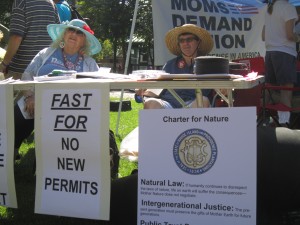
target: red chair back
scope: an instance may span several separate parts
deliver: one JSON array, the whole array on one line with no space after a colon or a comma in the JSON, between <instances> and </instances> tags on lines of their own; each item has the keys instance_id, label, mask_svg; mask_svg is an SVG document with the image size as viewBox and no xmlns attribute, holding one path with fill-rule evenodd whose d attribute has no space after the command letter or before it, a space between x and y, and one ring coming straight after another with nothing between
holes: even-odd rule
<instances>
[{"instance_id":1,"label":"red chair back","mask_svg":"<svg viewBox=\"0 0 300 225\"><path fill-rule=\"evenodd\" d=\"M234 92L234 106L241 106L239 107L248 106L256 106L257 111L257 115L259 115L261 111L262 106L261 108L262 90L263 84L262 84L250 89L236 89ZM257 72L259 76L260 75L264 75L265 73L264 57L257 57L255 58L245 58L233 60L232 61L240 63L243 63L247 65L250 72Z\"/></svg>"},{"instance_id":2,"label":"red chair back","mask_svg":"<svg viewBox=\"0 0 300 225\"><path fill-rule=\"evenodd\" d=\"M256 57L254 58L244 58L233 60L232 60L233 62L244 63L247 65L251 73L252 72L257 72L259 76L260 75L264 75L265 74L265 70L264 59L263 57Z\"/></svg>"},{"instance_id":3,"label":"red chair back","mask_svg":"<svg viewBox=\"0 0 300 225\"><path fill-rule=\"evenodd\" d=\"M297 60L297 72L299 72L300 70L300 60Z\"/></svg>"}]
</instances>

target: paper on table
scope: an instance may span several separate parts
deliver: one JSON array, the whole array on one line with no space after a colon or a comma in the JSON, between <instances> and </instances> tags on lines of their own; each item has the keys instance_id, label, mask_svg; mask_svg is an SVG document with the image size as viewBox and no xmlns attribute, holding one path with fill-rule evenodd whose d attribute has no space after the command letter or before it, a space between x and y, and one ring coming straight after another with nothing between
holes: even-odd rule
<instances>
[{"instance_id":1,"label":"paper on table","mask_svg":"<svg viewBox=\"0 0 300 225\"><path fill-rule=\"evenodd\" d=\"M24 110L25 106L24 96L22 96L18 101L17 103L19 108L20 108L20 110L22 114L25 119L32 119L34 118L30 116L29 113Z\"/></svg>"},{"instance_id":2,"label":"paper on table","mask_svg":"<svg viewBox=\"0 0 300 225\"><path fill-rule=\"evenodd\" d=\"M57 76L53 76L43 75L45 76L40 76L34 77L34 81L42 82L45 81L53 81L60 80L75 79L75 74L74 76L72 75L67 75Z\"/></svg>"},{"instance_id":3,"label":"paper on table","mask_svg":"<svg viewBox=\"0 0 300 225\"><path fill-rule=\"evenodd\" d=\"M12 83L17 81L19 80L15 80L11 77L4 80L1 80L0 82L1 84L5 84Z\"/></svg>"},{"instance_id":4,"label":"paper on table","mask_svg":"<svg viewBox=\"0 0 300 225\"><path fill-rule=\"evenodd\" d=\"M168 74L166 75L162 74L156 77L158 78L155 79L162 80L168 80L185 79L189 79L194 80L192 79L201 80L203 79L208 80L221 79L225 80L232 79L243 78L243 76L242 75L230 74L203 74L199 75L189 74Z\"/></svg>"},{"instance_id":5,"label":"paper on table","mask_svg":"<svg viewBox=\"0 0 300 225\"><path fill-rule=\"evenodd\" d=\"M98 71L96 72L83 72L77 73L76 78L88 78L105 79L111 79L115 80L126 79L131 79L128 75L113 73L101 73Z\"/></svg>"},{"instance_id":6,"label":"paper on table","mask_svg":"<svg viewBox=\"0 0 300 225\"><path fill-rule=\"evenodd\" d=\"M137 71L133 71L130 75L129 73L129 76L135 79L141 80L148 79L155 79L161 75L165 75L169 74L162 70L135 70Z\"/></svg>"}]
</instances>

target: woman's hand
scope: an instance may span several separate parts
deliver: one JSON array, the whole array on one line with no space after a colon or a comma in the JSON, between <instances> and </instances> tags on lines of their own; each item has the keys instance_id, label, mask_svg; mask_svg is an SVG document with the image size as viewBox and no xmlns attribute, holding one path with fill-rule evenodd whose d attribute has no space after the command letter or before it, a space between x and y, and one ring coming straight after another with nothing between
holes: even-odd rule
<instances>
[{"instance_id":1,"label":"woman's hand","mask_svg":"<svg viewBox=\"0 0 300 225\"><path fill-rule=\"evenodd\" d=\"M135 91L136 95L141 96L143 96L145 91L147 90L145 89L135 89Z\"/></svg>"},{"instance_id":2,"label":"woman's hand","mask_svg":"<svg viewBox=\"0 0 300 225\"><path fill-rule=\"evenodd\" d=\"M24 98L25 106L24 111L26 111L28 113L30 117L34 118L34 111L35 99L34 92L32 91L28 91L24 94Z\"/></svg>"},{"instance_id":3,"label":"woman's hand","mask_svg":"<svg viewBox=\"0 0 300 225\"><path fill-rule=\"evenodd\" d=\"M34 96L29 96L31 97L27 97L25 101L25 106L24 111L26 111L30 116L31 117L33 118L34 116L34 107L35 101Z\"/></svg>"},{"instance_id":4,"label":"woman's hand","mask_svg":"<svg viewBox=\"0 0 300 225\"><path fill-rule=\"evenodd\" d=\"M5 64L2 60L2 63L0 65L0 72L2 72L5 76L7 74L8 70L8 64Z\"/></svg>"}]
</instances>

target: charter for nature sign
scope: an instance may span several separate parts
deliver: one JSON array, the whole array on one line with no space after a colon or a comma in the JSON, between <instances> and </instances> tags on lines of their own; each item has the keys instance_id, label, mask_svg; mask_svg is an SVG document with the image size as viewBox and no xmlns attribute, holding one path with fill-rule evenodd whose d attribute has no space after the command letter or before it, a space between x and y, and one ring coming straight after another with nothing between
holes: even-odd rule
<instances>
[{"instance_id":1,"label":"charter for nature sign","mask_svg":"<svg viewBox=\"0 0 300 225\"><path fill-rule=\"evenodd\" d=\"M213 108L165 110L144 110L140 112L139 131L139 166L138 189L138 224L145 225L151 224L156 225L174 224L189 225L197 225L201 224L212 225L220 224L225 225L237 224L242 225L256 225L256 107L233 108Z\"/></svg>"},{"instance_id":2,"label":"charter for nature sign","mask_svg":"<svg viewBox=\"0 0 300 225\"><path fill-rule=\"evenodd\" d=\"M36 108L35 129L36 137L37 177L35 209L36 213L94 219L109 220L110 196L110 167L108 139L109 121L109 88L108 84L84 83L74 83L61 81L56 83L43 83L35 85L36 101Z\"/></svg>"},{"instance_id":3,"label":"charter for nature sign","mask_svg":"<svg viewBox=\"0 0 300 225\"><path fill-rule=\"evenodd\" d=\"M17 208L17 204L15 188L14 173L14 148L13 111L13 86L9 85L5 82L0 82L0 206L10 207L13 208Z\"/></svg>"},{"instance_id":4,"label":"charter for nature sign","mask_svg":"<svg viewBox=\"0 0 300 225\"><path fill-rule=\"evenodd\" d=\"M264 17L265 5L258 1L242 0L162 0L152 0L153 18L154 39L155 65L164 65L166 61L175 56L169 53L166 47L164 38L168 30L187 23L194 24L207 30L211 33L215 45L210 55L214 55L227 58L231 60L241 58L251 58L265 55L265 47L264 43L261 39L261 33L264 22Z\"/></svg>"}]
</instances>

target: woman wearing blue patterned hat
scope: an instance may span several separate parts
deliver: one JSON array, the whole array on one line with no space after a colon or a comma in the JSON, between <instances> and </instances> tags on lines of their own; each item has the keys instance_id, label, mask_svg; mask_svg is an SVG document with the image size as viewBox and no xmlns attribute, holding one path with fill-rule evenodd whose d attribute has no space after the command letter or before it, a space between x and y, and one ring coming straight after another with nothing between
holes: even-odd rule
<instances>
[{"instance_id":1,"label":"woman wearing blue patterned hat","mask_svg":"<svg viewBox=\"0 0 300 225\"><path fill-rule=\"evenodd\" d=\"M79 72L94 72L100 70L96 62L91 56L101 51L101 45L94 35L94 33L88 25L83 20L74 19L72 21L60 24L52 24L48 25L47 30L50 37L52 38L53 42L51 46L40 51L28 66L22 76L21 80L33 80L35 76L41 76L49 74L54 70L71 70ZM23 140L30 135L34 128L33 115L34 117L34 94L31 90L24 93L24 109L21 109L16 104L15 111L15 149L19 148ZM23 110L28 114L31 119L25 119L21 111Z\"/></svg>"}]
</instances>

